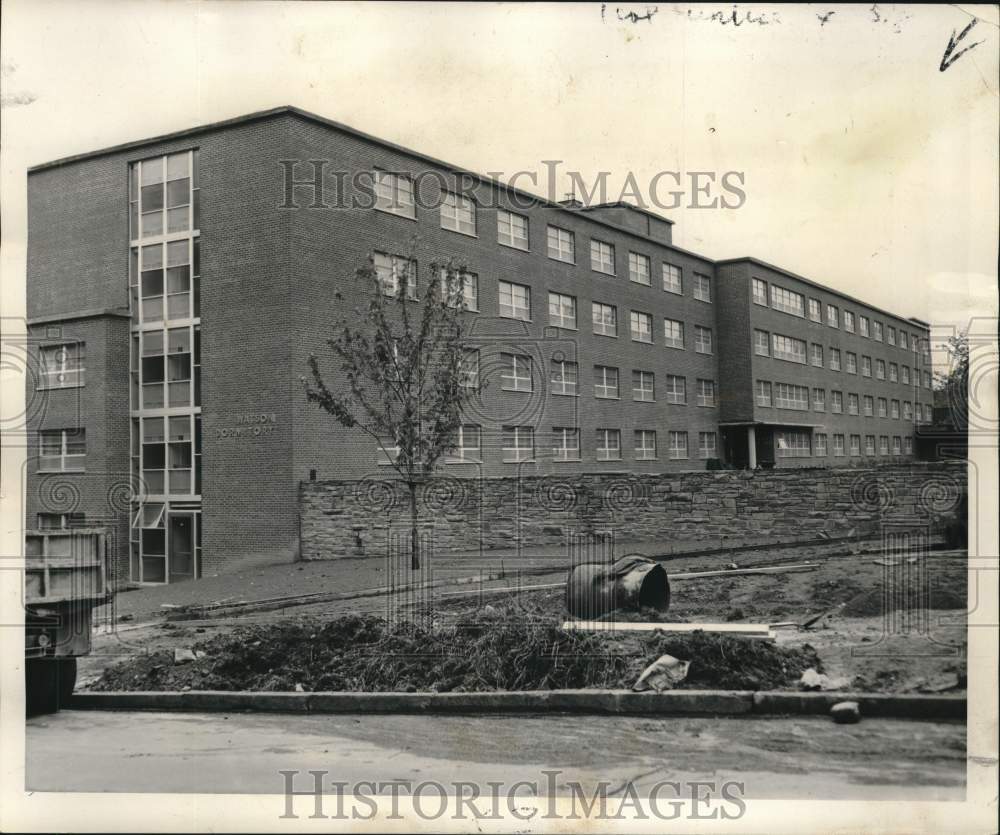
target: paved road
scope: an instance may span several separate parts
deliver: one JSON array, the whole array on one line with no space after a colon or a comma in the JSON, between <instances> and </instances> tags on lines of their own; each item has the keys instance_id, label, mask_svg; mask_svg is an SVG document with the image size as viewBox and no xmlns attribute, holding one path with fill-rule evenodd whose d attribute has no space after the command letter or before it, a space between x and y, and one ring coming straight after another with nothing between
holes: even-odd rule
<instances>
[{"instance_id":1,"label":"paved road","mask_svg":"<svg viewBox=\"0 0 1000 835\"><path fill-rule=\"evenodd\" d=\"M869 719L856 726L837 726L824 717L764 718L675 718L567 716L322 716L68 711L32 719L27 722L27 784L39 791L186 792L280 794L284 789L283 769L302 772L295 788L309 788L307 770L326 770L330 781L436 780L443 783L532 780L546 786L543 769L561 769L561 781L577 780L590 791L602 779L617 787L631 780L640 794L661 780L742 780L747 798L786 798L959 800L965 797L965 724Z\"/></svg>"}]
</instances>

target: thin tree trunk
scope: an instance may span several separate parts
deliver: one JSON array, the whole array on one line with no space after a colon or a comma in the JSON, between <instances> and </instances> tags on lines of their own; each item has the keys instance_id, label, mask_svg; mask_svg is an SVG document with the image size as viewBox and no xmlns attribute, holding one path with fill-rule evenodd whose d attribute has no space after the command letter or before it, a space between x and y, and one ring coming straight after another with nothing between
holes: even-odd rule
<instances>
[{"instance_id":1,"label":"thin tree trunk","mask_svg":"<svg viewBox=\"0 0 1000 835\"><path fill-rule=\"evenodd\" d=\"M420 567L419 552L419 541L418 520L417 505L416 484L412 482L409 483L410 499L411 535L411 570L418 570Z\"/></svg>"}]
</instances>

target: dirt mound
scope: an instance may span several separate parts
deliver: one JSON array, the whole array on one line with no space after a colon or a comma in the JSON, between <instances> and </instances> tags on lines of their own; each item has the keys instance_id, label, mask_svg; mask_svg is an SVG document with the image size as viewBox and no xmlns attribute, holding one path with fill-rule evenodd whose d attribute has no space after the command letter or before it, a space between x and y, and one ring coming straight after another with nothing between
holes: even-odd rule
<instances>
[{"instance_id":1,"label":"dirt mound","mask_svg":"<svg viewBox=\"0 0 1000 835\"><path fill-rule=\"evenodd\" d=\"M842 611L843 615L850 617L872 617L898 611L915 611L921 609L941 609L945 610L966 609L967 604L965 597L949 589L936 589L928 595L915 590L906 594L899 593L891 594L881 587L857 595L847 602Z\"/></svg>"},{"instance_id":2,"label":"dirt mound","mask_svg":"<svg viewBox=\"0 0 1000 835\"><path fill-rule=\"evenodd\" d=\"M92 690L170 690L196 689L266 691L396 691L475 691L630 687L646 665L664 653L692 662L684 688L775 689L792 685L807 667L820 665L812 647L791 649L727 636L696 633L677 635L660 634L563 632L556 620L536 618L519 611L495 609L463 618L451 626L430 631L409 624L391 625L377 617L352 615L325 622L300 621L247 627L193 646L205 656L176 665L172 653L163 651L131 659L106 670Z\"/></svg>"}]
</instances>

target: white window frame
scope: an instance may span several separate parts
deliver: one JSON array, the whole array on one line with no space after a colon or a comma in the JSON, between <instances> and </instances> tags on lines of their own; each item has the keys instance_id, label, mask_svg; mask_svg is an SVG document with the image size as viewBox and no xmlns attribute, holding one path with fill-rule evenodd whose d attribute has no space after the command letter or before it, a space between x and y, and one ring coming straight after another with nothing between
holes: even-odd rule
<instances>
[{"instance_id":1,"label":"white window frame","mask_svg":"<svg viewBox=\"0 0 1000 835\"><path fill-rule=\"evenodd\" d=\"M632 381L633 401L638 402L655 402L655 372L638 369L633 369L632 376Z\"/></svg>"},{"instance_id":2,"label":"white window frame","mask_svg":"<svg viewBox=\"0 0 1000 835\"><path fill-rule=\"evenodd\" d=\"M564 427L553 427L552 434L553 445L552 449L553 461L577 461L581 460L580 439L580 428Z\"/></svg>"},{"instance_id":3,"label":"white window frame","mask_svg":"<svg viewBox=\"0 0 1000 835\"><path fill-rule=\"evenodd\" d=\"M498 284L498 293L499 315L502 318L516 319L522 321L531 321L531 288L526 285L500 280ZM504 301L505 294L508 300Z\"/></svg>"},{"instance_id":4,"label":"white window frame","mask_svg":"<svg viewBox=\"0 0 1000 835\"><path fill-rule=\"evenodd\" d=\"M872 377L872 358L868 356L862 355L861 360L861 374L863 377L870 378Z\"/></svg>"},{"instance_id":5,"label":"white window frame","mask_svg":"<svg viewBox=\"0 0 1000 835\"><path fill-rule=\"evenodd\" d=\"M847 351L845 359L846 363L845 368L846 373L856 375L858 371L857 354L853 352Z\"/></svg>"},{"instance_id":6,"label":"white window frame","mask_svg":"<svg viewBox=\"0 0 1000 835\"><path fill-rule=\"evenodd\" d=\"M619 369L615 367L600 365L595 365L593 370L594 376L594 396L598 399L620 399L620 380ZM613 375L613 385L610 381Z\"/></svg>"},{"instance_id":7,"label":"white window frame","mask_svg":"<svg viewBox=\"0 0 1000 835\"><path fill-rule=\"evenodd\" d=\"M456 438L457 444L448 451L446 460L454 462L464 461L481 462L482 458L482 429L480 425L474 424L461 424L456 431ZM475 438L475 446L468 446L467 442L470 436Z\"/></svg>"},{"instance_id":8,"label":"white window frame","mask_svg":"<svg viewBox=\"0 0 1000 835\"><path fill-rule=\"evenodd\" d=\"M61 389L83 387L85 383L85 343L81 340L50 345L40 346L39 355L40 364L38 390Z\"/></svg>"},{"instance_id":9,"label":"white window frame","mask_svg":"<svg viewBox=\"0 0 1000 835\"><path fill-rule=\"evenodd\" d=\"M507 210L497 209L497 235L499 244L505 246L522 251L529 251L530 246L529 231L529 217ZM520 231L523 225L523 236L515 233Z\"/></svg>"},{"instance_id":10,"label":"white window frame","mask_svg":"<svg viewBox=\"0 0 1000 835\"><path fill-rule=\"evenodd\" d=\"M881 321L876 320L872 320L872 338L878 342L883 342L883 325Z\"/></svg>"},{"instance_id":11,"label":"white window frame","mask_svg":"<svg viewBox=\"0 0 1000 835\"><path fill-rule=\"evenodd\" d=\"M844 434L838 434L833 435L833 453L835 457L844 457L846 453L845 438Z\"/></svg>"},{"instance_id":12,"label":"white window frame","mask_svg":"<svg viewBox=\"0 0 1000 835\"><path fill-rule=\"evenodd\" d=\"M778 285L773 284L770 286L771 298L771 308L800 318L805 318L805 297L800 293L786 289Z\"/></svg>"},{"instance_id":13,"label":"white window frame","mask_svg":"<svg viewBox=\"0 0 1000 835\"><path fill-rule=\"evenodd\" d=\"M803 340L775 333L772 337L772 355L775 359L800 364L807 364L807 343Z\"/></svg>"},{"instance_id":14,"label":"white window frame","mask_svg":"<svg viewBox=\"0 0 1000 835\"><path fill-rule=\"evenodd\" d=\"M865 434L865 455L868 457L874 457L876 454L876 439L875 435Z\"/></svg>"},{"instance_id":15,"label":"white window frame","mask_svg":"<svg viewBox=\"0 0 1000 835\"><path fill-rule=\"evenodd\" d=\"M768 307L769 292L767 282L758 278L752 278L752 299L753 303L764 307Z\"/></svg>"},{"instance_id":16,"label":"white window frame","mask_svg":"<svg viewBox=\"0 0 1000 835\"><path fill-rule=\"evenodd\" d=\"M889 382L896 383L899 379L899 371L898 364L891 361L888 365L888 378Z\"/></svg>"},{"instance_id":17,"label":"white window frame","mask_svg":"<svg viewBox=\"0 0 1000 835\"><path fill-rule=\"evenodd\" d=\"M773 394L771 382L762 380L756 380L754 389L755 395L755 402L758 407L767 408L773 407Z\"/></svg>"},{"instance_id":18,"label":"white window frame","mask_svg":"<svg viewBox=\"0 0 1000 835\"><path fill-rule=\"evenodd\" d=\"M697 378L697 392L696 399L698 407L714 408L716 405L715 380Z\"/></svg>"},{"instance_id":19,"label":"white window frame","mask_svg":"<svg viewBox=\"0 0 1000 835\"><path fill-rule=\"evenodd\" d=\"M755 355L766 357L770 357L770 336L769 332L759 329L754 329L754 351Z\"/></svg>"},{"instance_id":20,"label":"white window frame","mask_svg":"<svg viewBox=\"0 0 1000 835\"><path fill-rule=\"evenodd\" d=\"M415 301L418 297L418 265L416 260L406 258L402 256L377 251L372 254L378 283L382 290L383 295L391 297L398 297L400 286L400 277L405 272L407 276L407 298Z\"/></svg>"},{"instance_id":21,"label":"white window frame","mask_svg":"<svg viewBox=\"0 0 1000 835\"><path fill-rule=\"evenodd\" d=\"M444 196L439 207L441 228L476 238L476 206L473 200L463 195L451 192L443 192Z\"/></svg>"},{"instance_id":22,"label":"white window frame","mask_svg":"<svg viewBox=\"0 0 1000 835\"><path fill-rule=\"evenodd\" d=\"M709 276L699 273L693 273L693 295L694 299L711 304L712 302L712 292L711 279Z\"/></svg>"},{"instance_id":23,"label":"white window frame","mask_svg":"<svg viewBox=\"0 0 1000 835\"><path fill-rule=\"evenodd\" d=\"M822 324L823 315L822 312L822 304L819 299L808 298L808 317L811 321Z\"/></svg>"},{"instance_id":24,"label":"white window frame","mask_svg":"<svg viewBox=\"0 0 1000 835\"><path fill-rule=\"evenodd\" d=\"M547 228L547 254L550 259L556 260L566 263L575 264L575 236L573 232L550 224Z\"/></svg>"},{"instance_id":25,"label":"white window frame","mask_svg":"<svg viewBox=\"0 0 1000 835\"><path fill-rule=\"evenodd\" d=\"M685 350L685 342L684 325L683 321L664 318L664 332L665 346L681 350ZM671 331L675 331L678 335L671 335Z\"/></svg>"},{"instance_id":26,"label":"white window frame","mask_svg":"<svg viewBox=\"0 0 1000 835\"><path fill-rule=\"evenodd\" d=\"M859 395L856 393L848 393L848 414L851 416L860 416L860 406Z\"/></svg>"},{"instance_id":27,"label":"white window frame","mask_svg":"<svg viewBox=\"0 0 1000 835\"><path fill-rule=\"evenodd\" d=\"M850 434L849 441L850 453L851 457L860 457L861 451L861 434Z\"/></svg>"},{"instance_id":28,"label":"white window frame","mask_svg":"<svg viewBox=\"0 0 1000 835\"><path fill-rule=\"evenodd\" d=\"M462 388L478 389L480 382L480 353L479 349L471 348L473 349L464 349L460 370L460 384Z\"/></svg>"},{"instance_id":29,"label":"white window frame","mask_svg":"<svg viewBox=\"0 0 1000 835\"><path fill-rule=\"evenodd\" d=\"M839 311L836 306L828 303L826 306L826 325L833 328L839 328Z\"/></svg>"},{"instance_id":30,"label":"white window frame","mask_svg":"<svg viewBox=\"0 0 1000 835\"><path fill-rule=\"evenodd\" d=\"M833 414L843 414L844 407L843 400L843 392L835 390L836 391L831 391L830 406L830 412Z\"/></svg>"},{"instance_id":31,"label":"white window frame","mask_svg":"<svg viewBox=\"0 0 1000 835\"><path fill-rule=\"evenodd\" d=\"M599 428L595 430L597 439L595 451L596 460L601 461L614 461L622 459L621 438L621 433L619 429Z\"/></svg>"},{"instance_id":32,"label":"white window frame","mask_svg":"<svg viewBox=\"0 0 1000 835\"><path fill-rule=\"evenodd\" d=\"M416 220L416 210L412 177L400 172L391 172L375 168L374 175L375 209L389 214Z\"/></svg>"},{"instance_id":33,"label":"white window frame","mask_svg":"<svg viewBox=\"0 0 1000 835\"><path fill-rule=\"evenodd\" d=\"M808 411L811 397L808 387L788 383L778 382L774 384L774 403L776 408L800 411Z\"/></svg>"},{"instance_id":34,"label":"white window frame","mask_svg":"<svg viewBox=\"0 0 1000 835\"><path fill-rule=\"evenodd\" d=\"M811 343L810 351L811 353L811 364L813 367L824 368L824 353L823 346L818 343Z\"/></svg>"},{"instance_id":35,"label":"white window frame","mask_svg":"<svg viewBox=\"0 0 1000 835\"><path fill-rule=\"evenodd\" d=\"M875 367L876 379L881 380L886 380L886 362L882 359L876 359Z\"/></svg>"},{"instance_id":36,"label":"white window frame","mask_svg":"<svg viewBox=\"0 0 1000 835\"><path fill-rule=\"evenodd\" d=\"M681 268L668 262L662 262L662 286L664 291L676 295L683 295L683 276Z\"/></svg>"},{"instance_id":37,"label":"white window frame","mask_svg":"<svg viewBox=\"0 0 1000 835\"><path fill-rule=\"evenodd\" d=\"M812 404L813 411L820 412L825 412L826 406L826 393L825 389L819 388L813 388L812 395Z\"/></svg>"},{"instance_id":38,"label":"white window frame","mask_svg":"<svg viewBox=\"0 0 1000 835\"><path fill-rule=\"evenodd\" d=\"M843 328L845 332L851 333L855 333L855 314L851 311L845 309L842 311L843 317Z\"/></svg>"},{"instance_id":39,"label":"white window frame","mask_svg":"<svg viewBox=\"0 0 1000 835\"><path fill-rule=\"evenodd\" d=\"M552 359L550 366L550 390L553 395L567 395L574 396L578 395L579 371L578 363L565 360Z\"/></svg>"},{"instance_id":40,"label":"white window frame","mask_svg":"<svg viewBox=\"0 0 1000 835\"><path fill-rule=\"evenodd\" d=\"M634 459L648 461L657 459L657 452L656 431L647 429L636 429L634 432Z\"/></svg>"},{"instance_id":41,"label":"white window frame","mask_svg":"<svg viewBox=\"0 0 1000 835\"><path fill-rule=\"evenodd\" d=\"M686 377L681 375L667 374L665 377L665 399L667 403L678 405L687 405L686 394Z\"/></svg>"},{"instance_id":42,"label":"white window frame","mask_svg":"<svg viewBox=\"0 0 1000 835\"><path fill-rule=\"evenodd\" d=\"M701 431L698 433L699 453L699 459L709 459L716 458L718 454L717 433L713 431ZM710 439L711 443L705 441Z\"/></svg>"},{"instance_id":43,"label":"white window frame","mask_svg":"<svg viewBox=\"0 0 1000 835\"><path fill-rule=\"evenodd\" d=\"M862 399L862 406L864 417L874 417L874 412L875 404L873 395L864 395Z\"/></svg>"},{"instance_id":44,"label":"white window frame","mask_svg":"<svg viewBox=\"0 0 1000 835\"><path fill-rule=\"evenodd\" d=\"M534 428L530 426L502 426L502 459L504 463L516 463L534 460Z\"/></svg>"},{"instance_id":45,"label":"white window frame","mask_svg":"<svg viewBox=\"0 0 1000 835\"><path fill-rule=\"evenodd\" d=\"M689 458L688 435L687 431L670 430L668 434L668 456L669 460L686 460Z\"/></svg>"},{"instance_id":46,"label":"white window frame","mask_svg":"<svg viewBox=\"0 0 1000 835\"><path fill-rule=\"evenodd\" d=\"M713 338L712 329L699 325L695 325L695 353L710 355L713 354Z\"/></svg>"},{"instance_id":47,"label":"white window frame","mask_svg":"<svg viewBox=\"0 0 1000 835\"><path fill-rule=\"evenodd\" d=\"M811 457L812 453L811 445L812 437L810 431L794 430L780 430L775 433L775 453L777 458L802 458Z\"/></svg>"},{"instance_id":48,"label":"white window frame","mask_svg":"<svg viewBox=\"0 0 1000 835\"><path fill-rule=\"evenodd\" d=\"M877 400L878 417L883 418L888 418L888 399L879 397Z\"/></svg>"},{"instance_id":49,"label":"white window frame","mask_svg":"<svg viewBox=\"0 0 1000 835\"><path fill-rule=\"evenodd\" d=\"M841 361L841 349L831 348L829 352L829 366L830 370L840 372L842 368Z\"/></svg>"},{"instance_id":50,"label":"white window frame","mask_svg":"<svg viewBox=\"0 0 1000 835\"><path fill-rule=\"evenodd\" d=\"M53 472L85 472L85 466L87 453L86 440L86 430L82 428L63 428L38 430L37 440L38 444L38 472L42 473ZM58 440L59 452L55 455L43 453L47 442L50 446L54 440ZM83 452L70 453L69 449L72 442L83 443Z\"/></svg>"},{"instance_id":51,"label":"white window frame","mask_svg":"<svg viewBox=\"0 0 1000 835\"><path fill-rule=\"evenodd\" d=\"M828 453L827 436L825 433L817 433L814 437L814 457L826 457Z\"/></svg>"},{"instance_id":52,"label":"white window frame","mask_svg":"<svg viewBox=\"0 0 1000 835\"><path fill-rule=\"evenodd\" d=\"M653 318L651 314L640 311L630 310L630 335L632 341L647 344L652 344L653 340ZM644 323L645 329L642 328Z\"/></svg>"},{"instance_id":53,"label":"white window frame","mask_svg":"<svg viewBox=\"0 0 1000 835\"><path fill-rule=\"evenodd\" d=\"M651 286L651 261L650 257L630 250L628 254L629 266L629 281L635 283L645 286Z\"/></svg>"},{"instance_id":54,"label":"white window frame","mask_svg":"<svg viewBox=\"0 0 1000 835\"><path fill-rule=\"evenodd\" d=\"M858 321L859 334L863 337L870 338L870 329L868 317L859 314Z\"/></svg>"},{"instance_id":55,"label":"white window frame","mask_svg":"<svg viewBox=\"0 0 1000 835\"><path fill-rule=\"evenodd\" d=\"M450 274L462 280L462 296L464 303L464 309L471 312L479 312L479 295L478 274L464 270L455 270ZM440 276L443 289L446 295L450 295L453 289L447 285L450 277L447 267L440 267Z\"/></svg>"},{"instance_id":56,"label":"white window frame","mask_svg":"<svg viewBox=\"0 0 1000 835\"><path fill-rule=\"evenodd\" d=\"M594 301L592 304L592 318L593 334L616 338L618 337L617 324L617 308L616 306ZM607 315L610 311L611 321L609 325Z\"/></svg>"},{"instance_id":57,"label":"white window frame","mask_svg":"<svg viewBox=\"0 0 1000 835\"><path fill-rule=\"evenodd\" d=\"M548 291L549 321L550 326L568 330L577 330L577 301L575 297L565 294Z\"/></svg>"},{"instance_id":58,"label":"white window frame","mask_svg":"<svg viewBox=\"0 0 1000 835\"><path fill-rule=\"evenodd\" d=\"M590 245L591 269L594 271L609 275L615 275L615 258L614 245L601 240L591 238Z\"/></svg>"},{"instance_id":59,"label":"white window frame","mask_svg":"<svg viewBox=\"0 0 1000 835\"><path fill-rule=\"evenodd\" d=\"M533 392L533 386L532 359L530 355L524 355L508 353L500 353L502 366L501 377L501 390L511 392Z\"/></svg>"}]
</instances>

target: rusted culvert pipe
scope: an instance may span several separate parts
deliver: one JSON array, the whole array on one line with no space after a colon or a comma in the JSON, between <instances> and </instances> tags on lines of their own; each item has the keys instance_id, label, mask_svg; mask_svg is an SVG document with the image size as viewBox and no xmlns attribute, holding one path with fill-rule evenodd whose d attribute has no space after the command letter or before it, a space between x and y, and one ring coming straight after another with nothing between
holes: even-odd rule
<instances>
[{"instance_id":1,"label":"rusted culvert pipe","mask_svg":"<svg viewBox=\"0 0 1000 835\"><path fill-rule=\"evenodd\" d=\"M670 587L666 571L659 563L637 554L631 554L622 557L612 563L583 563L572 567L568 574L566 584L566 608L571 615L584 619L593 619L618 609L635 610L646 607L663 612L668 611L670 600Z\"/></svg>"}]
</instances>

